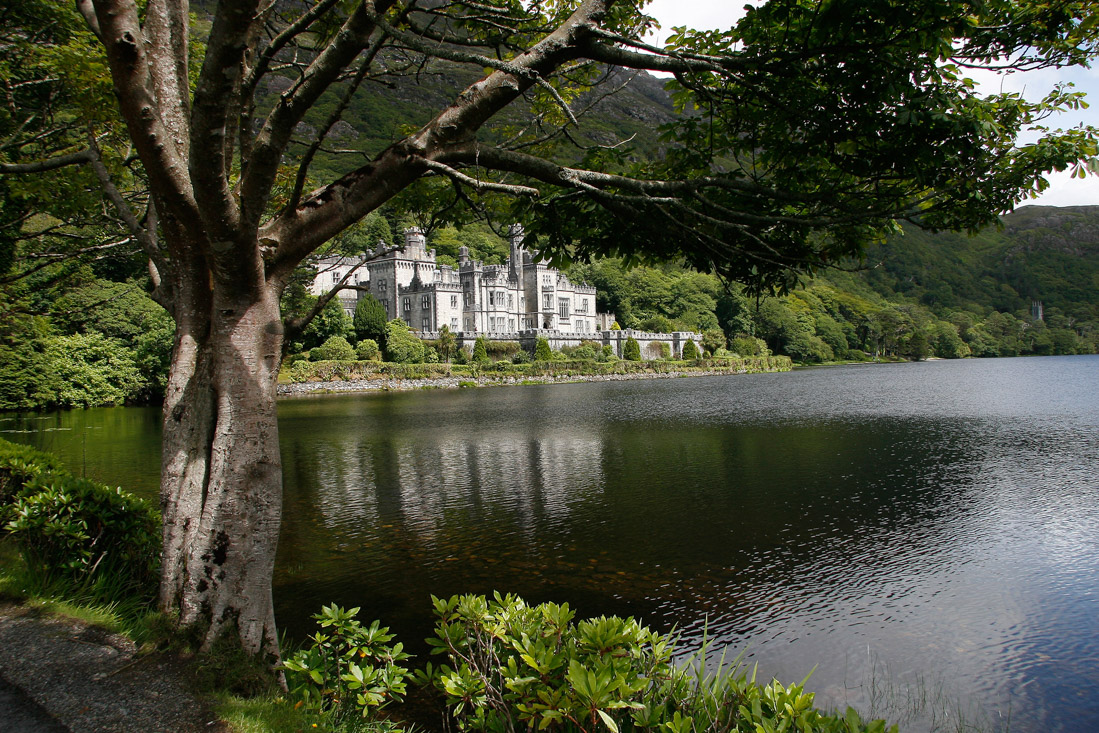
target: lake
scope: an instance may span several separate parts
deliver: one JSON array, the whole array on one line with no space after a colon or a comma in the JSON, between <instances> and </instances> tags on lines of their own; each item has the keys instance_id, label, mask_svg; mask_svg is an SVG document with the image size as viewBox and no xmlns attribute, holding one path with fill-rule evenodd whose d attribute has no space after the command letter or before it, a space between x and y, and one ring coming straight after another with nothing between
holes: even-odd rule
<instances>
[{"instance_id":1,"label":"lake","mask_svg":"<svg viewBox=\"0 0 1099 733\"><path fill-rule=\"evenodd\" d=\"M630 614L663 631L675 627L687 652L703 639L789 684L807 676L822 706L847 706L908 722L907 729L955 729L960 717L988 729L1023 731L1099 731L1099 355L831 367L761 375L296 398L279 403L287 502L274 586L278 619L294 636L303 636L322 602L361 607L363 619L381 618L418 652L431 627L429 594L515 592L531 601L568 601L581 615ZM60 453L72 470L155 498L160 414L153 408L116 408L0 418L0 435Z\"/></svg>"}]
</instances>

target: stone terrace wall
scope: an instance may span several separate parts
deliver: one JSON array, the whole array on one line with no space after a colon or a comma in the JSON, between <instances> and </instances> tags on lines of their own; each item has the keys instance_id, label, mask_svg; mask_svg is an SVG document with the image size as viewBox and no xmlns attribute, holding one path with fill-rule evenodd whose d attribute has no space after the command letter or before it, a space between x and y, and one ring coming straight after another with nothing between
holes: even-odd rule
<instances>
[{"instance_id":1,"label":"stone terrace wall","mask_svg":"<svg viewBox=\"0 0 1099 733\"><path fill-rule=\"evenodd\" d=\"M491 341L506 341L517 342L527 351L533 353L538 338L545 338L553 349L578 346L585 340L612 347L616 356L621 358L626 341L632 337L638 342L644 360L659 358L660 344L668 343L672 357L681 357L684 344L691 339L701 351L701 334L693 332L676 332L667 334L630 330L612 330L590 333L581 333L542 329L533 329L514 332L488 332L478 333L460 332L455 334L458 346L471 350L476 339L481 336ZM438 340L439 332L421 332L420 337L426 340Z\"/></svg>"}]
</instances>

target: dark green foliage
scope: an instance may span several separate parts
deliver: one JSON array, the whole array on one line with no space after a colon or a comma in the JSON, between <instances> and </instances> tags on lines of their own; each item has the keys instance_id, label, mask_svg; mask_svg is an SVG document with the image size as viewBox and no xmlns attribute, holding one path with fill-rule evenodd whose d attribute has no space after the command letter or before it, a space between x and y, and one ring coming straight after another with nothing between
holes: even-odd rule
<instances>
[{"instance_id":1,"label":"dark green foliage","mask_svg":"<svg viewBox=\"0 0 1099 733\"><path fill-rule=\"evenodd\" d=\"M553 353L548 341L545 338L537 337L534 353L534 361L549 361L553 359Z\"/></svg>"},{"instance_id":2,"label":"dark green foliage","mask_svg":"<svg viewBox=\"0 0 1099 733\"><path fill-rule=\"evenodd\" d=\"M503 359L510 359L521 350L521 346L518 342L512 341L489 341L486 339L485 345L487 354L494 360Z\"/></svg>"},{"instance_id":3,"label":"dark green foliage","mask_svg":"<svg viewBox=\"0 0 1099 733\"><path fill-rule=\"evenodd\" d=\"M386 324L385 352L386 360L402 364L419 363L423 362L425 350L423 342L413 334L406 324L401 319L393 319Z\"/></svg>"},{"instance_id":4,"label":"dark green foliage","mask_svg":"<svg viewBox=\"0 0 1099 733\"><path fill-rule=\"evenodd\" d=\"M683 345L682 358L685 360L694 360L700 358L701 356L697 347L693 340L689 340Z\"/></svg>"},{"instance_id":5,"label":"dark green foliage","mask_svg":"<svg viewBox=\"0 0 1099 733\"><path fill-rule=\"evenodd\" d=\"M629 361L641 361L641 352L639 343L632 337L628 337L623 347L623 353L622 358Z\"/></svg>"},{"instance_id":6,"label":"dark green foliage","mask_svg":"<svg viewBox=\"0 0 1099 733\"><path fill-rule=\"evenodd\" d=\"M721 329L717 328L707 329L703 334L702 345L704 351L713 354L719 350L727 347L727 337Z\"/></svg>"},{"instance_id":7,"label":"dark green foliage","mask_svg":"<svg viewBox=\"0 0 1099 733\"><path fill-rule=\"evenodd\" d=\"M442 360L449 363L456 349L456 337L450 330L448 326L444 324L440 327L439 334L435 347Z\"/></svg>"},{"instance_id":8,"label":"dark green foliage","mask_svg":"<svg viewBox=\"0 0 1099 733\"><path fill-rule=\"evenodd\" d=\"M384 346L385 328L387 320L384 307L370 293L362 293L356 305L353 320L354 331L358 339L371 339Z\"/></svg>"},{"instance_id":9,"label":"dark green foliage","mask_svg":"<svg viewBox=\"0 0 1099 733\"><path fill-rule=\"evenodd\" d=\"M352 320L345 312L338 297L333 297L310 323L303 333L302 338L307 349L315 348L333 336L338 336L346 339L353 334Z\"/></svg>"},{"instance_id":10,"label":"dark green foliage","mask_svg":"<svg viewBox=\"0 0 1099 733\"><path fill-rule=\"evenodd\" d=\"M582 730L699 732L712 733L733 730L792 730L826 733L886 732L884 722L865 723L849 708L843 718L826 715L813 708L814 694L804 692L803 685L759 684L736 666L705 673L706 648L686 664L673 662L675 643L628 618L602 617L574 621L575 615L567 604L546 603L531 607L518 597L496 593L492 600L473 595L433 600L437 620L434 637L428 640L433 653L446 656L446 663L417 673L419 680L432 683L443 694L462 731L545 730L561 733Z\"/></svg>"},{"instance_id":11,"label":"dark green foliage","mask_svg":"<svg viewBox=\"0 0 1099 733\"><path fill-rule=\"evenodd\" d=\"M478 364L486 364L490 362L490 360L487 349L487 339L483 336L479 336L475 341L472 354L472 362Z\"/></svg>"},{"instance_id":12,"label":"dark green foliage","mask_svg":"<svg viewBox=\"0 0 1099 733\"><path fill-rule=\"evenodd\" d=\"M85 592L107 587L112 594L131 593L151 597L157 581L159 565L160 523L156 512L142 501L118 489L112 489L92 481L71 476L52 459L42 460L39 454L0 439L0 484L4 501L0 508L3 530L15 540L30 571L43 586L61 581Z\"/></svg>"}]
</instances>

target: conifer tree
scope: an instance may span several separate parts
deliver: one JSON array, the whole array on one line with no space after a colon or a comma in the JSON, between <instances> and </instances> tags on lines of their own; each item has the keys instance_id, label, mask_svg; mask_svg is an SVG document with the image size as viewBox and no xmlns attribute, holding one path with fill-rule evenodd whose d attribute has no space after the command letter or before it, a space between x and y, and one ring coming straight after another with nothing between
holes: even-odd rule
<instances>
[{"instance_id":1,"label":"conifer tree","mask_svg":"<svg viewBox=\"0 0 1099 733\"><path fill-rule=\"evenodd\" d=\"M553 358L553 353L548 341L545 338L539 337L536 342L534 357L535 361L551 361Z\"/></svg>"}]
</instances>

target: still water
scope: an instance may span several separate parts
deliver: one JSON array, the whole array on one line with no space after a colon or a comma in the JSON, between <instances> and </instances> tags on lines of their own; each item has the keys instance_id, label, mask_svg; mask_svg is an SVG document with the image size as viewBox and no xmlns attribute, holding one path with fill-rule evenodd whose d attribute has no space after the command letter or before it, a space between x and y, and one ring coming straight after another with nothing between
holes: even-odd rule
<instances>
[{"instance_id":1,"label":"still water","mask_svg":"<svg viewBox=\"0 0 1099 733\"><path fill-rule=\"evenodd\" d=\"M663 630L677 629L684 649L697 647L703 635L767 675L798 682L816 667L809 684L825 707L851 705L909 723L909 729L954 728L960 716L989 730L1099 731L1099 356L1080 356L820 368L781 374L510 388L297 398L279 404L287 496L275 591L278 619L297 637L309 631L308 616L328 601L363 608L363 618L381 618L414 647L430 631L429 594L516 592L531 601L568 601L581 615L632 614ZM1 435L60 452L74 470L156 496L158 415L154 409L126 408L0 419Z\"/></svg>"}]
</instances>

